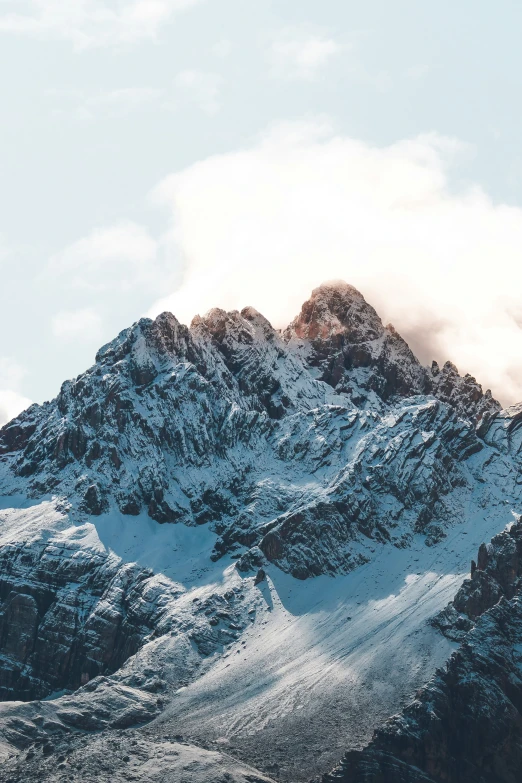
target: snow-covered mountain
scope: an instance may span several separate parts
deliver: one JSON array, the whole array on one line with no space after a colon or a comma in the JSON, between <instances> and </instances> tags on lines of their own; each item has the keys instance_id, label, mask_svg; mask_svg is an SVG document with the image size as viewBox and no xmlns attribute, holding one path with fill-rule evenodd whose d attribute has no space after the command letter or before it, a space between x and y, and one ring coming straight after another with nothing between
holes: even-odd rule
<instances>
[{"instance_id":1,"label":"snow-covered mountain","mask_svg":"<svg viewBox=\"0 0 522 783\"><path fill-rule=\"evenodd\" d=\"M481 747L491 761L489 777L480 778L471 740L464 741L461 757L454 748L455 725L473 725L466 711L475 710L493 681L483 676L477 690L451 701L462 683L463 690L481 678L474 675L478 659L499 660L499 645L513 667L501 664L499 677L514 678L522 630L517 637L518 514L522 513L522 408L504 410L474 379L451 365L422 367L393 326L385 326L360 293L343 282L326 283L314 291L300 313L283 332L250 307L240 312L214 309L187 328L166 312L153 321L144 318L99 351L92 369L64 384L57 399L32 407L0 430L0 780L90 780L252 781L273 779L297 783L330 771L347 750L349 755L328 778L348 781L517 781L521 774L522 704L515 686L502 690L510 705L504 721L510 741L483 739ZM462 585L480 546L515 522L488 550L484 545L470 581ZM429 760L444 746L445 760L437 766ZM508 556L501 579L492 563ZM506 701L492 699L490 708L506 712ZM404 712L389 723L383 722L404 705Z\"/></svg>"}]
</instances>

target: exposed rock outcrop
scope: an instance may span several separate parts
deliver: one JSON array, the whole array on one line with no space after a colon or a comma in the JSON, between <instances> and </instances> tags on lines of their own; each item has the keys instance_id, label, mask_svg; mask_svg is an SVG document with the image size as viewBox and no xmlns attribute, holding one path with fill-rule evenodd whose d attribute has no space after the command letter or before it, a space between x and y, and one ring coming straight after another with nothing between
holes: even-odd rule
<instances>
[{"instance_id":1,"label":"exposed rock outcrop","mask_svg":"<svg viewBox=\"0 0 522 783\"><path fill-rule=\"evenodd\" d=\"M426 390L439 399L450 404L460 415L471 418L477 426L479 433L487 431L487 427L501 408L500 404L493 398L489 388L485 393L474 377L468 374L460 376L457 367L449 361L440 368L435 360L431 366L427 379Z\"/></svg>"},{"instance_id":2,"label":"exposed rock outcrop","mask_svg":"<svg viewBox=\"0 0 522 783\"><path fill-rule=\"evenodd\" d=\"M474 621L503 598L511 599L520 591L522 574L522 523L520 518L506 530L494 537L489 544L482 543L478 551L477 562L471 561L471 578L465 580L454 599L432 622L450 638L460 641L473 626Z\"/></svg>"},{"instance_id":3,"label":"exposed rock outcrop","mask_svg":"<svg viewBox=\"0 0 522 783\"><path fill-rule=\"evenodd\" d=\"M100 676L111 675L148 642L168 634L186 639L201 657L210 655L236 636L247 622L235 593L214 592L209 598L192 603L183 587L134 563L125 563L113 553L93 542L93 531L89 525L67 528L68 519L55 511L51 503L44 503L31 510L12 514L9 541L0 540L0 700L35 700L58 691L73 691ZM17 519L26 527L29 516L33 529L29 537L23 528L15 535Z\"/></svg>"},{"instance_id":4,"label":"exposed rock outcrop","mask_svg":"<svg viewBox=\"0 0 522 783\"><path fill-rule=\"evenodd\" d=\"M379 400L387 401L398 396L406 397L421 394L431 394L452 406L459 414L477 423L497 413L502 408L487 389L486 393L471 375L460 376L456 367L449 361L440 369L435 361L429 369L421 366L405 341L391 324L384 326L376 312L357 289L341 281L334 281L320 286L312 292L312 296L303 306L301 312L283 333L286 340L303 355L308 365L315 370L319 377L340 392L346 392L358 404L369 404L375 407Z\"/></svg>"},{"instance_id":5,"label":"exposed rock outcrop","mask_svg":"<svg viewBox=\"0 0 522 783\"><path fill-rule=\"evenodd\" d=\"M324 284L312 292L311 299L304 304L300 313L284 332L285 339L303 355L309 366L316 370L319 378L332 386L338 391L349 394L357 404L380 399L386 401L396 395L409 396L422 393L425 387L425 372L405 342L393 327L384 327L378 315L354 287L338 281Z\"/></svg>"}]
</instances>

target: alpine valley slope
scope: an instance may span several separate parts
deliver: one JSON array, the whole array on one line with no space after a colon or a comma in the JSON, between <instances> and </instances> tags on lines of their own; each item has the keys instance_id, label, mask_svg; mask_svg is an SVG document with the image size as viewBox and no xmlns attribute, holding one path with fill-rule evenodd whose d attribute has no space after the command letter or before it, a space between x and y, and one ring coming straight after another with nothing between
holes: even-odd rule
<instances>
[{"instance_id":1,"label":"alpine valley slope","mask_svg":"<svg viewBox=\"0 0 522 783\"><path fill-rule=\"evenodd\" d=\"M55 401L30 408L0 430L0 751L0 780L213 781L305 781L329 771L348 750L342 765L327 778L349 781L479 781L473 741L457 750L447 737L475 711L479 717L482 699L504 716L493 739L480 739L492 773L483 780L510 783L521 778L522 698L513 683L519 674L522 622L518 617L518 515L522 510L522 406L505 410L469 376L460 377L453 364L423 368L391 325L386 327L356 289L337 281L320 286L287 329L279 333L253 308L228 313L215 309L184 327L170 314L141 320L99 351L94 367L63 386ZM515 523L480 559L470 582L461 587L478 546ZM500 694L484 674L475 676L478 659L496 661ZM375 728L404 705L404 713L380 729L365 751ZM444 748L446 763L432 764L433 748ZM453 683L469 691L453 700ZM448 719L439 719L433 692Z\"/></svg>"}]
</instances>

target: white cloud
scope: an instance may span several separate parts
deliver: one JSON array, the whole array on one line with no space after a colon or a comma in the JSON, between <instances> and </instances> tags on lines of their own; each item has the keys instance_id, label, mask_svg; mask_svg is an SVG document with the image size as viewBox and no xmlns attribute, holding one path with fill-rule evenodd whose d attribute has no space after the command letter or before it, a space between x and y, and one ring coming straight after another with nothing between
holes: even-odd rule
<instances>
[{"instance_id":1,"label":"white cloud","mask_svg":"<svg viewBox=\"0 0 522 783\"><path fill-rule=\"evenodd\" d=\"M220 107L219 98L223 81L222 77L218 74L210 72L206 72L195 70L184 70L177 75L175 81L176 87L184 99L198 106L201 110L210 115L218 112Z\"/></svg>"},{"instance_id":2,"label":"white cloud","mask_svg":"<svg viewBox=\"0 0 522 783\"><path fill-rule=\"evenodd\" d=\"M67 342L80 340L86 342L96 341L100 339L102 334L102 320L99 314L93 308L85 308L71 311L62 311L56 314L52 320L52 331L55 337Z\"/></svg>"},{"instance_id":3,"label":"white cloud","mask_svg":"<svg viewBox=\"0 0 522 783\"><path fill-rule=\"evenodd\" d=\"M69 108L80 119L90 120L101 114L112 116L125 116L132 112L159 102L165 97L166 91L160 88L144 87L128 87L103 91L92 94L88 94L81 91L73 90L50 89L45 92L45 96L53 100L54 104L59 107L56 111L60 113L64 112L64 106Z\"/></svg>"},{"instance_id":4,"label":"white cloud","mask_svg":"<svg viewBox=\"0 0 522 783\"><path fill-rule=\"evenodd\" d=\"M26 373L25 369L8 357L0 357L0 426L2 426L16 416L23 410L33 403L33 402L19 392L18 388Z\"/></svg>"},{"instance_id":5,"label":"white cloud","mask_svg":"<svg viewBox=\"0 0 522 783\"><path fill-rule=\"evenodd\" d=\"M343 48L338 42L331 38L290 28L280 32L273 40L268 52L268 56L272 66L273 76L295 79L304 79L308 80L316 78L320 70L330 61L332 57L339 54Z\"/></svg>"},{"instance_id":6,"label":"white cloud","mask_svg":"<svg viewBox=\"0 0 522 783\"><path fill-rule=\"evenodd\" d=\"M172 213L172 236L186 268L183 286L154 305L151 315L169 309L186 322L213 306L238 309L253 304L279 327L293 317L314 286L327 279L342 278L359 287L384 318L393 322L429 358L452 359L462 371L470 371L506 403L522 399L522 310L518 293L522 288L522 210L502 204L496 206L480 187L472 185L456 193L449 183L453 160L464 152L461 144L432 134L379 148L335 133L323 119L318 123L279 125L249 147L236 152L213 156L165 179L154 193L155 201L168 206Z\"/></svg>"},{"instance_id":7,"label":"white cloud","mask_svg":"<svg viewBox=\"0 0 522 783\"><path fill-rule=\"evenodd\" d=\"M221 39L215 43L212 47L212 52L218 57L224 59L230 55L232 48L231 42L227 39Z\"/></svg>"},{"instance_id":8,"label":"white cloud","mask_svg":"<svg viewBox=\"0 0 522 783\"><path fill-rule=\"evenodd\" d=\"M158 242L152 238L146 228L130 221L124 221L114 225L93 230L88 236L78 240L50 259L47 273L57 277L69 286L99 291L115 290L126 291L138 285L146 285L156 280L158 269Z\"/></svg>"},{"instance_id":9,"label":"white cloud","mask_svg":"<svg viewBox=\"0 0 522 783\"><path fill-rule=\"evenodd\" d=\"M32 404L31 400L18 393L11 390L0 389L0 427L8 422Z\"/></svg>"},{"instance_id":10,"label":"white cloud","mask_svg":"<svg viewBox=\"0 0 522 783\"><path fill-rule=\"evenodd\" d=\"M416 82L420 81L430 72L431 68L427 65L423 63L418 63L406 69L405 73L406 77L412 81Z\"/></svg>"},{"instance_id":11,"label":"white cloud","mask_svg":"<svg viewBox=\"0 0 522 783\"><path fill-rule=\"evenodd\" d=\"M98 93L85 99L86 108L107 107L114 108L125 111L132 109L159 99L164 95L164 90L159 88L143 87L127 87Z\"/></svg>"},{"instance_id":12,"label":"white cloud","mask_svg":"<svg viewBox=\"0 0 522 783\"><path fill-rule=\"evenodd\" d=\"M0 357L0 387L7 387L18 388L24 377L26 376L27 372L24 368L12 359L8 357Z\"/></svg>"},{"instance_id":13,"label":"white cloud","mask_svg":"<svg viewBox=\"0 0 522 783\"><path fill-rule=\"evenodd\" d=\"M0 15L0 31L22 34L45 39L63 39L71 41L77 49L118 45L129 45L144 39L154 39L162 26L170 21L175 14L196 4L200 0L4 0L3 5L7 7Z\"/></svg>"},{"instance_id":14,"label":"white cloud","mask_svg":"<svg viewBox=\"0 0 522 783\"><path fill-rule=\"evenodd\" d=\"M14 254L15 248L9 245L4 235L0 234L0 263Z\"/></svg>"}]
</instances>

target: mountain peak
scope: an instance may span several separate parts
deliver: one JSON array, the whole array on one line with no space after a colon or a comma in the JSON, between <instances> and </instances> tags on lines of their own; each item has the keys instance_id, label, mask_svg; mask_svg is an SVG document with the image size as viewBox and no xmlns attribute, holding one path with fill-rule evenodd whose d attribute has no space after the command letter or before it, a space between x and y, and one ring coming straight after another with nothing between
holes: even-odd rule
<instances>
[{"instance_id":1,"label":"mountain peak","mask_svg":"<svg viewBox=\"0 0 522 783\"><path fill-rule=\"evenodd\" d=\"M300 314L294 319L285 332L285 336L311 340L326 339L340 333L347 333L351 342L360 342L379 337L383 334L384 328L380 319L373 307L367 303L362 294L354 287L343 281L337 280L325 282L313 290L310 299L303 304Z\"/></svg>"},{"instance_id":2,"label":"mountain peak","mask_svg":"<svg viewBox=\"0 0 522 783\"><path fill-rule=\"evenodd\" d=\"M314 289L310 299L304 303L299 314L283 333L284 339L297 350L306 356L306 361L320 379L331 385L337 392L348 393L356 404L364 405L370 399L376 404L375 395L384 401L395 395L405 396L421 393L425 386L425 372L403 339L393 327L385 327L376 311L357 289L343 281L329 281Z\"/></svg>"},{"instance_id":3,"label":"mountain peak","mask_svg":"<svg viewBox=\"0 0 522 783\"><path fill-rule=\"evenodd\" d=\"M241 343L250 343L257 338L268 339L273 339L276 333L268 320L253 307L244 307L241 312L234 310L228 312L220 308L212 308L202 317L198 315L193 318L191 325L192 334L209 335L216 344L220 344L224 342Z\"/></svg>"}]
</instances>

